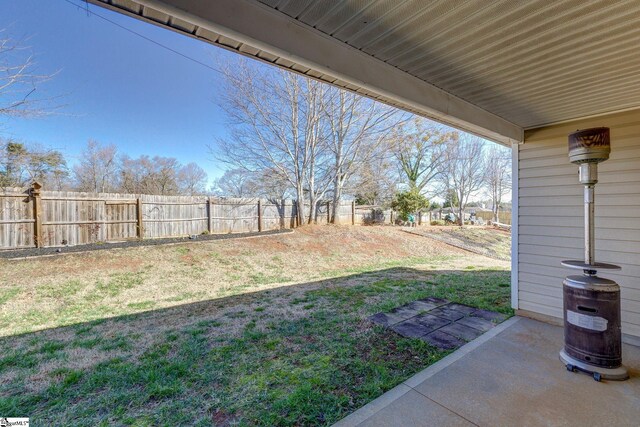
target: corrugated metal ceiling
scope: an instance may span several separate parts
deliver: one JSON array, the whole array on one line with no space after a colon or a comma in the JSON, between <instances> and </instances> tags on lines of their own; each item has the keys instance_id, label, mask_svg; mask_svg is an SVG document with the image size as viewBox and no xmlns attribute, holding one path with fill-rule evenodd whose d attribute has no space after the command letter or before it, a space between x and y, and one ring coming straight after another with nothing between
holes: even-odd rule
<instances>
[{"instance_id":1,"label":"corrugated metal ceiling","mask_svg":"<svg viewBox=\"0 0 640 427\"><path fill-rule=\"evenodd\" d=\"M340 1L284 0L263 0L262 2L318 30L525 128L623 109L640 106L640 1L536 0L450 0L432 1L410 0L344 0Z\"/></svg>"},{"instance_id":2,"label":"corrugated metal ceiling","mask_svg":"<svg viewBox=\"0 0 640 427\"><path fill-rule=\"evenodd\" d=\"M336 39L522 127L526 128L640 106L640 1L566 0L560 1L538 0L322 0L260 0L266 5ZM132 14L233 50L336 84L340 81L196 26L128 0L91 0L108 4ZM374 98L393 104L393 99ZM354 87L350 88L368 95L373 95Z\"/></svg>"}]
</instances>

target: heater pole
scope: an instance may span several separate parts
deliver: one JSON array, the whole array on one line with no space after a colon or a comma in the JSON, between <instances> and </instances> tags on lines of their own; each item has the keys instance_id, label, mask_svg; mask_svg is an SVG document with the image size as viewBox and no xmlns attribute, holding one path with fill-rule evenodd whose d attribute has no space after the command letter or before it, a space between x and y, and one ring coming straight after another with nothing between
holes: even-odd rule
<instances>
[{"instance_id":1,"label":"heater pole","mask_svg":"<svg viewBox=\"0 0 640 427\"><path fill-rule=\"evenodd\" d=\"M595 210L594 197L595 189L593 185L586 185L584 188L584 207L585 225L584 229L585 235L585 264L594 265L595 261Z\"/></svg>"},{"instance_id":2,"label":"heater pole","mask_svg":"<svg viewBox=\"0 0 640 427\"><path fill-rule=\"evenodd\" d=\"M581 163L578 170L580 182L584 185L584 263L588 265L594 265L596 262L596 251L595 238L596 234L594 201L595 187L598 182L598 164L594 162L589 163Z\"/></svg>"},{"instance_id":3,"label":"heater pole","mask_svg":"<svg viewBox=\"0 0 640 427\"><path fill-rule=\"evenodd\" d=\"M584 218L585 264L590 265L595 265L595 222L594 199L595 185L598 181L597 165L594 161L589 163L581 163L579 166L579 180L584 186Z\"/></svg>"}]
</instances>

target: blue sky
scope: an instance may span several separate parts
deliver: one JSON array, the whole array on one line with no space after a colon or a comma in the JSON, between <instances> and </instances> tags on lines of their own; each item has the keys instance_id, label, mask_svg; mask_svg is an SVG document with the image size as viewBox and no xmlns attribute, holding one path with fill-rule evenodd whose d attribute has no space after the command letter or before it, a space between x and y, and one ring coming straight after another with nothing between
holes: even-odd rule
<instances>
[{"instance_id":1,"label":"blue sky","mask_svg":"<svg viewBox=\"0 0 640 427\"><path fill-rule=\"evenodd\" d=\"M49 81L38 87L37 92L41 98L60 97L54 102L65 106L56 114L36 119L7 119L0 122L0 137L8 137L62 151L70 164L74 163L90 138L104 144L115 144L120 152L135 157L145 154L175 157L182 163L196 162L207 171L210 181L223 174L225 166L213 159L208 147L218 137L226 137L225 114L216 102L216 95L221 89L220 76L214 69L217 61L224 60L235 54L162 28L89 4L90 11L206 65L199 64L87 12L87 5L81 0L0 0L0 29L6 29L12 38L25 39L24 43L35 56L39 74L57 74Z\"/></svg>"},{"instance_id":2,"label":"blue sky","mask_svg":"<svg viewBox=\"0 0 640 427\"><path fill-rule=\"evenodd\" d=\"M41 97L63 96L55 104L65 104L58 114L38 119L9 119L0 123L0 135L46 146L63 151L71 164L90 138L106 144L114 143L122 152L135 157L144 154L176 157L183 163L196 162L206 170L211 178L221 175L224 168L211 159L207 147L216 137L225 135L224 114L216 104L216 94L219 89L217 73L87 13L83 1L72 0L83 8L76 7L63 0L2 0L0 7L0 28L6 28L13 38L28 38L25 44L35 56L39 73L58 73L55 77L38 88ZM215 67L216 60L232 54L221 49L90 4L90 10L190 57Z\"/></svg>"}]
</instances>

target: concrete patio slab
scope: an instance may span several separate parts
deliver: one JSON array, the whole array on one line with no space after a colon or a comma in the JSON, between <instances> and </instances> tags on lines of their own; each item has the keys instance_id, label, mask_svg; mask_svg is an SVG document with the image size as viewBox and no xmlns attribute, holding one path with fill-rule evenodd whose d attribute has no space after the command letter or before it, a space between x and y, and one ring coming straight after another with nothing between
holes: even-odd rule
<instances>
[{"instance_id":1,"label":"concrete patio slab","mask_svg":"<svg viewBox=\"0 0 640 427\"><path fill-rule=\"evenodd\" d=\"M427 419L430 425L447 426L474 426L470 422L432 401L414 390L411 390L401 396L394 402L394 406L404 414L402 422L402 427L417 427L424 426ZM397 419L397 414L390 411L379 411L360 424L360 426L379 427L386 427L395 425Z\"/></svg>"},{"instance_id":2,"label":"concrete patio slab","mask_svg":"<svg viewBox=\"0 0 640 427\"><path fill-rule=\"evenodd\" d=\"M640 348L627 345L623 346L623 361L630 371L630 380L622 382L596 382L589 375L567 372L557 356L563 344L563 328L528 319L515 317L504 322L403 383L398 387L337 423L338 426L373 425L401 426L410 425L420 426L461 425L468 423L483 426L507 425L554 426L588 425L593 426L637 426L640 419Z\"/></svg>"}]
</instances>

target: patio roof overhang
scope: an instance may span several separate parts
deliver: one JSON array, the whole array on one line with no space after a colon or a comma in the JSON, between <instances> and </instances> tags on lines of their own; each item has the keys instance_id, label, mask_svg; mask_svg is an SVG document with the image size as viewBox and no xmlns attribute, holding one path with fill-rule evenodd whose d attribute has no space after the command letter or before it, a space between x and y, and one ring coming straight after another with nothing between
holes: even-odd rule
<instances>
[{"instance_id":1,"label":"patio roof overhang","mask_svg":"<svg viewBox=\"0 0 640 427\"><path fill-rule=\"evenodd\" d=\"M640 107L640 56L636 53L640 38L640 2L612 2L573 0L554 2L543 0L516 2L510 0L480 1L405 1L383 0L354 1L270 0L88 0L94 3L318 79L349 89L506 145L522 141L525 129Z\"/></svg>"}]
</instances>

